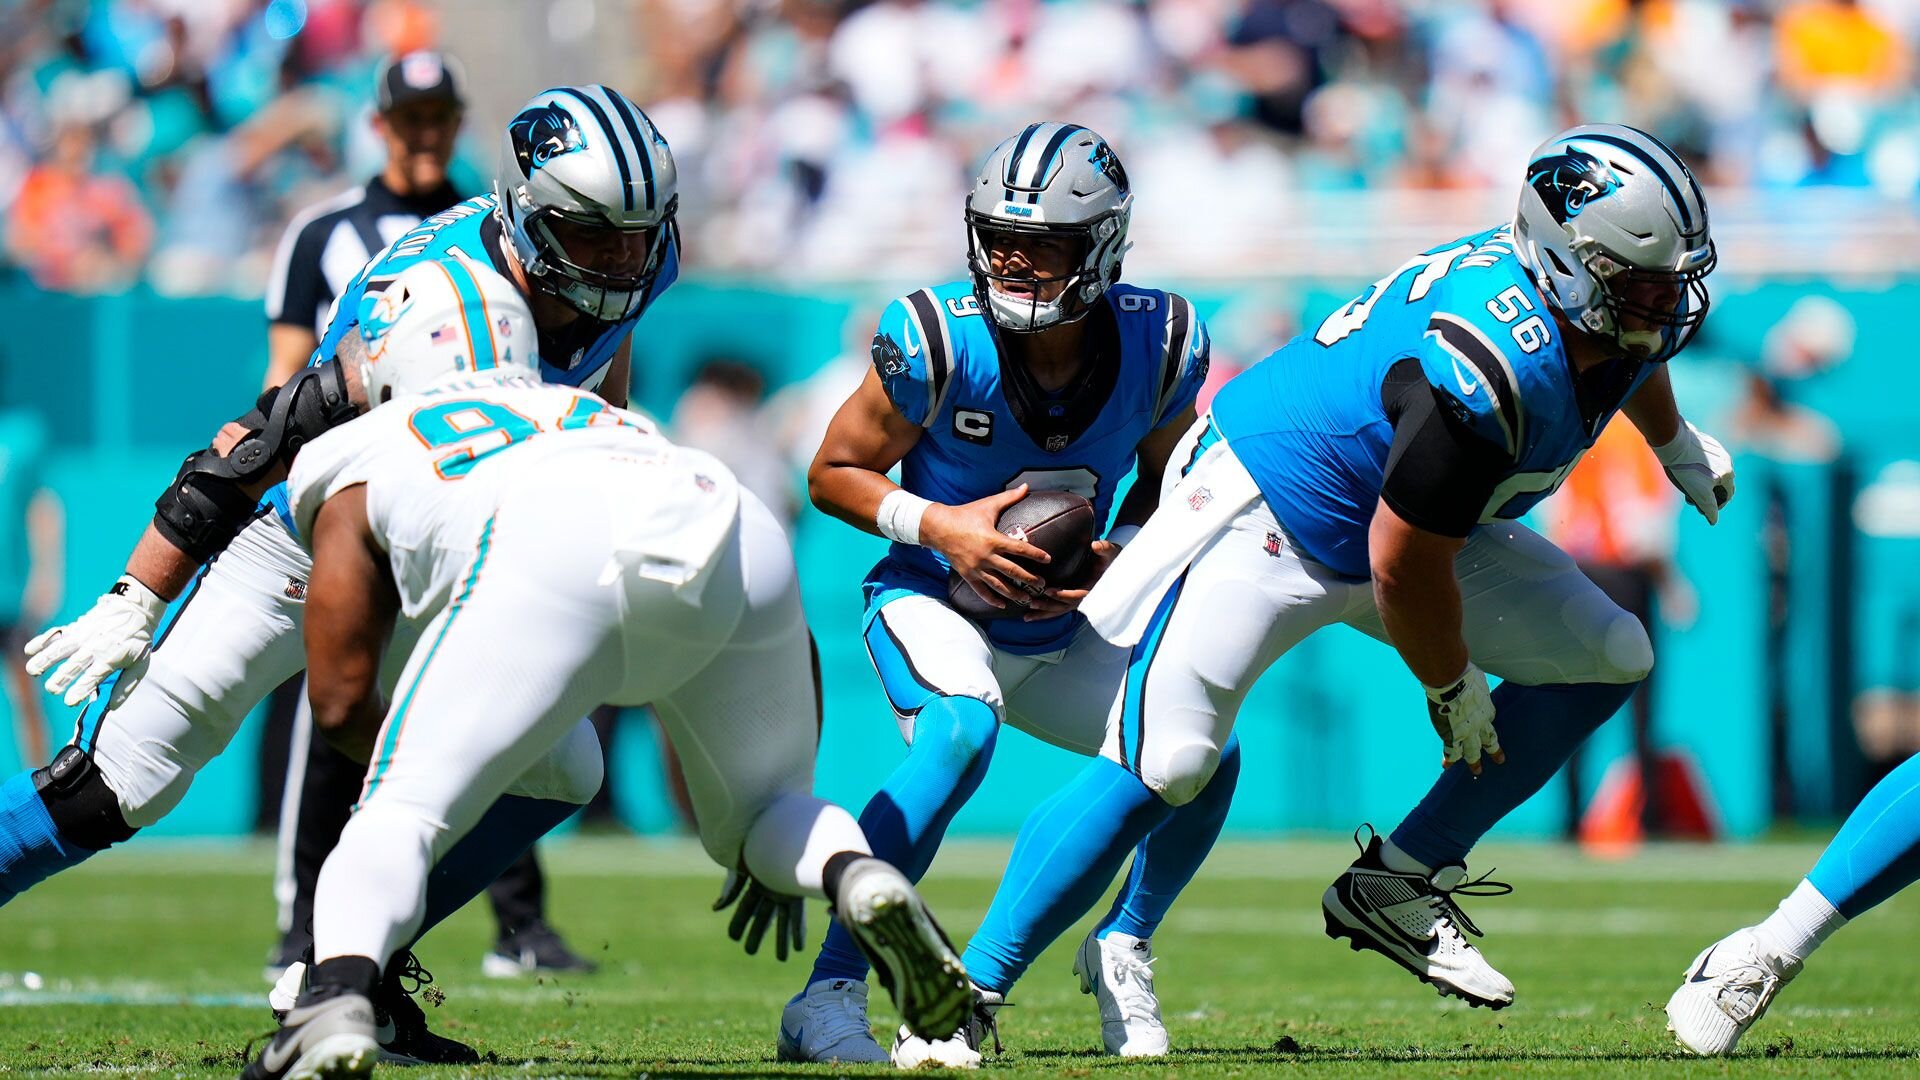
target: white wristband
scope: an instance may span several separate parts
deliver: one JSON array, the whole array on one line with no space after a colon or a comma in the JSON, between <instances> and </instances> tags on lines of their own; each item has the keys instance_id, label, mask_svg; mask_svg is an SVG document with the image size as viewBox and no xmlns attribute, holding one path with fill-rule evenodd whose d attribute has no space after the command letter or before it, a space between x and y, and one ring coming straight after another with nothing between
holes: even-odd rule
<instances>
[{"instance_id":1,"label":"white wristband","mask_svg":"<svg viewBox=\"0 0 1920 1080\"><path fill-rule=\"evenodd\" d=\"M1142 526L1133 524L1124 524L1113 527L1104 539L1117 546L1124 548L1141 530Z\"/></svg>"},{"instance_id":2,"label":"white wristband","mask_svg":"<svg viewBox=\"0 0 1920 1080\"><path fill-rule=\"evenodd\" d=\"M896 542L918 546L920 542L920 524L926 509L932 505L931 501L913 494L902 488L896 488L885 496L879 505L876 517L876 526L881 535Z\"/></svg>"}]
</instances>

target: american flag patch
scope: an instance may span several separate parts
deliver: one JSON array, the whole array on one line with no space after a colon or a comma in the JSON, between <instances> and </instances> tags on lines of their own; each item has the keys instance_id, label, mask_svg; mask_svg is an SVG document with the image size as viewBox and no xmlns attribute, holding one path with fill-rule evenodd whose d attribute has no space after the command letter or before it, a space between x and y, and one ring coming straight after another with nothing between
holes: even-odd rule
<instances>
[{"instance_id":1,"label":"american flag patch","mask_svg":"<svg viewBox=\"0 0 1920 1080\"><path fill-rule=\"evenodd\" d=\"M451 324L445 324L431 331L430 340L432 344L445 344L454 340L455 331Z\"/></svg>"}]
</instances>

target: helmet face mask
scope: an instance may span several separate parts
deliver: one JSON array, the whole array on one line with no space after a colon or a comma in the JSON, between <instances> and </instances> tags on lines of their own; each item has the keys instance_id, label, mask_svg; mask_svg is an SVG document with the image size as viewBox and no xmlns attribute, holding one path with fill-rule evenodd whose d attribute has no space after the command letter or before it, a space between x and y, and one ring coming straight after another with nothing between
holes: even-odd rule
<instances>
[{"instance_id":1,"label":"helmet face mask","mask_svg":"<svg viewBox=\"0 0 1920 1080\"><path fill-rule=\"evenodd\" d=\"M1097 133L1072 124L1036 123L994 148L978 177L966 205L969 269L982 312L1001 330L1016 333L1038 332L1082 319L1119 278L1132 204L1126 175L1111 147Z\"/></svg>"},{"instance_id":2,"label":"helmet face mask","mask_svg":"<svg viewBox=\"0 0 1920 1080\"><path fill-rule=\"evenodd\" d=\"M1635 359L1663 363L1687 346L1711 307L1705 280L1717 263L1703 195L1683 160L1652 135L1620 125L1581 125L1558 134L1533 152L1514 225L1517 247L1546 300L1569 325Z\"/></svg>"},{"instance_id":3,"label":"helmet face mask","mask_svg":"<svg viewBox=\"0 0 1920 1080\"><path fill-rule=\"evenodd\" d=\"M676 206L669 206L659 225L623 229L603 219L593 219L552 207L535 210L525 216L523 226L537 255L526 268L531 282L592 318L609 322L621 321L636 313L646 300L672 246L677 244Z\"/></svg>"},{"instance_id":4,"label":"helmet face mask","mask_svg":"<svg viewBox=\"0 0 1920 1080\"><path fill-rule=\"evenodd\" d=\"M623 96L605 86L569 86L544 91L526 103L504 131L495 184L499 218L531 286L597 321L620 322L636 316L658 289L660 275L671 272L677 247L677 173L670 149L645 114Z\"/></svg>"}]
</instances>

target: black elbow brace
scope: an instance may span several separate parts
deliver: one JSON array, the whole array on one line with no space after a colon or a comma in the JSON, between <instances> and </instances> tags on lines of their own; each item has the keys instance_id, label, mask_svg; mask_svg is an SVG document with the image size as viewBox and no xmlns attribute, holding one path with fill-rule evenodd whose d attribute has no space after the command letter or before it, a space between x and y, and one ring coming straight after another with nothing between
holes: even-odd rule
<instances>
[{"instance_id":1,"label":"black elbow brace","mask_svg":"<svg viewBox=\"0 0 1920 1080\"><path fill-rule=\"evenodd\" d=\"M262 481L276 464L289 464L303 444L358 414L348 395L344 368L336 360L303 369L285 384L263 394L253 409L235 421L249 432L225 457L207 448L187 456L173 482L156 502L155 528L166 539L201 564L209 561L224 549L253 516L258 500L245 489Z\"/></svg>"}]
</instances>

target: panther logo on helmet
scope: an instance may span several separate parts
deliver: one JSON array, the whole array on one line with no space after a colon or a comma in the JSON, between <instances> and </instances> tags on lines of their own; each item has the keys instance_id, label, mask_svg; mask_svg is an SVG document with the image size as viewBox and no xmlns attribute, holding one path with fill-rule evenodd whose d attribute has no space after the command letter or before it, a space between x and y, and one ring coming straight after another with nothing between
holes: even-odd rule
<instances>
[{"instance_id":1,"label":"panther logo on helmet","mask_svg":"<svg viewBox=\"0 0 1920 1080\"><path fill-rule=\"evenodd\" d=\"M1088 159L1102 174L1110 178L1123 195L1129 191L1129 181L1117 155L1103 139L1095 145Z\"/></svg>"},{"instance_id":2,"label":"panther logo on helmet","mask_svg":"<svg viewBox=\"0 0 1920 1080\"><path fill-rule=\"evenodd\" d=\"M1563 153L1535 159L1529 171L1528 181L1557 222L1563 225L1580 214L1589 202L1606 197L1621 186L1613 171L1591 154L1570 148Z\"/></svg>"},{"instance_id":3,"label":"panther logo on helmet","mask_svg":"<svg viewBox=\"0 0 1920 1080\"><path fill-rule=\"evenodd\" d=\"M526 109L511 121L508 129L516 157L524 175L528 176L557 157L586 148L586 141L572 115L557 105L549 104Z\"/></svg>"}]
</instances>

